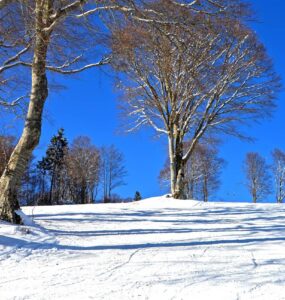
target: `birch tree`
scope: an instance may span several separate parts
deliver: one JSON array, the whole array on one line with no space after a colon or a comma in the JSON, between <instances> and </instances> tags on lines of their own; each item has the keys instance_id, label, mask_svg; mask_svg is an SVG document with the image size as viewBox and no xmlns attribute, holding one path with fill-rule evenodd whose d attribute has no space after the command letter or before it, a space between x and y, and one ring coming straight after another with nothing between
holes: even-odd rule
<instances>
[{"instance_id":1,"label":"birch tree","mask_svg":"<svg viewBox=\"0 0 285 300\"><path fill-rule=\"evenodd\" d=\"M229 134L242 138L241 125L268 116L274 107L274 100L280 84L264 48L253 31L238 19L209 17L207 13L196 15L189 11L176 9L174 14L182 20L179 24L169 24L155 28L145 24L138 27L135 22L124 22L120 27L116 26L113 30L114 36L112 42L113 54L116 58L114 62L114 66L122 76L118 86L123 92L121 106L125 114L131 121L130 131L137 129L145 125L153 128L157 134L166 136L168 141L171 181L171 191L174 198L184 198L184 188L185 166L200 139L210 132ZM170 4L164 6L161 2L161 11L173 13L174 9ZM183 144L187 138L191 142L186 150Z\"/></svg>"},{"instance_id":2,"label":"birch tree","mask_svg":"<svg viewBox=\"0 0 285 300\"><path fill-rule=\"evenodd\" d=\"M269 173L269 167L266 163L265 159L259 154L255 152L248 152L244 164L247 180L247 186L252 198L253 204L270 194L271 190L271 177Z\"/></svg>"},{"instance_id":3,"label":"birch tree","mask_svg":"<svg viewBox=\"0 0 285 300\"><path fill-rule=\"evenodd\" d=\"M196 160L195 162L199 161L200 166L199 168L200 172L200 176L197 183L198 185L198 197L204 201L204 202L208 202L210 196L214 194L218 189L220 185L220 177L222 168L225 164L224 160L218 156L218 152L216 148L212 147L208 147L203 145L198 145L198 150L196 150L197 154Z\"/></svg>"},{"instance_id":4,"label":"birch tree","mask_svg":"<svg viewBox=\"0 0 285 300\"><path fill-rule=\"evenodd\" d=\"M124 177L125 179L127 172L124 163L124 157L122 153L113 145L107 147L101 147L101 179L103 190L103 198L104 202L110 202L112 199L112 192L117 188L121 186L125 185Z\"/></svg>"},{"instance_id":5,"label":"birch tree","mask_svg":"<svg viewBox=\"0 0 285 300\"><path fill-rule=\"evenodd\" d=\"M272 153L273 161L272 170L273 168L275 186L276 198L277 203L283 203L283 202L285 198L285 153L279 149L275 149Z\"/></svg>"}]
</instances>

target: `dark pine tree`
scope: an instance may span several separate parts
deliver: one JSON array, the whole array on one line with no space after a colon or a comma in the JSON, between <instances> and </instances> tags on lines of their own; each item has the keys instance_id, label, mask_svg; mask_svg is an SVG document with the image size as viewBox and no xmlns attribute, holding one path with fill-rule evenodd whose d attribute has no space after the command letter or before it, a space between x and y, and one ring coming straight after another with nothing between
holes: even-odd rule
<instances>
[{"instance_id":1,"label":"dark pine tree","mask_svg":"<svg viewBox=\"0 0 285 300\"><path fill-rule=\"evenodd\" d=\"M50 205L54 204L58 204L59 198L60 198L61 188L62 170L64 166L64 159L67 152L68 144L67 140L64 136L64 129L59 129L57 134L52 137L50 144L47 149L45 157L43 157L41 161L39 161L37 166L43 175L44 174L48 173L50 177L50 182L49 201L48 201Z\"/></svg>"},{"instance_id":2,"label":"dark pine tree","mask_svg":"<svg viewBox=\"0 0 285 300\"><path fill-rule=\"evenodd\" d=\"M49 176L49 170L48 172L49 167L47 163L47 159L43 158L40 162L39 160L36 166L38 172L39 188L39 198L37 202L42 205L46 205L50 204L49 198L49 193L47 190L47 183L46 185L48 174Z\"/></svg>"},{"instance_id":3,"label":"dark pine tree","mask_svg":"<svg viewBox=\"0 0 285 300\"><path fill-rule=\"evenodd\" d=\"M142 199L140 192L136 191L134 198L134 201L138 201Z\"/></svg>"}]
</instances>

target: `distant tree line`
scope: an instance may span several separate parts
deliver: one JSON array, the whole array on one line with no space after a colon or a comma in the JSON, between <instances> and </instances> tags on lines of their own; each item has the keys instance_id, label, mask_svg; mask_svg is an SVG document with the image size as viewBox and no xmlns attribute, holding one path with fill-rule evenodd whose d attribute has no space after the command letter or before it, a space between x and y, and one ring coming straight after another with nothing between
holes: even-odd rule
<instances>
[{"instance_id":1,"label":"distant tree line","mask_svg":"<svg viewBox=\"0 0 285 300\"><path fill-rule=\"evenodd\" d=\"M213 142L199 143L195 148L190 158L185 166L185 171L183 179L184 195L185 198L202 200L206 202L215 195L221 184L220 178L222 170L226 163L225 160L219 157L217 145ZM243 169L246 176L246 186L251 196L252 202L256 203L264 199L268 196L274 194L277 203L283 203L285 199L285 152L276 148L271 152L272 161L269 165L265 159L257 152L251 152L247 153L243 165ZM160 184L165 187L170 187L170 174L169 161L167 160L164 167L161 171L159 177ZM186 141L185 147L188 146Z\"/></svg>"},{"instance_id":2,"label":"distant tree line","mask_svg":"<svg viewBox=\"0 0 285 300\"><path fill-rule=\"evenodd\" d=\"M70 146L64 134L64 130L60 129L52 138L44 156L41 160L37 161L33 158L30 163L24 174L18 196L22 205L52 205L69 203L80 204L93 203L97 197L99 188L102 190L102 200L105 202L113 202L121 200L120 196L113 193L115 189L125 184L125 179L127 172L124 163L124 155L113 145L99 148L93 145L89 137L84 136L80 136L74 139ZM0 175L3 173L14 147L15 138L11 136L0 136Z\"/></svg>"},{"instance_id":3,"label":"distant tree line","mask_svg":"<svg viewBox=\"0 0 285 300\"><path fill-rule=\"evenodd\" d=\"M94 146L89 137L81 136L74 139L70 145L64 135L64 129L59 129L56 135L51 138L44 157L38 161L33 157L24 174L18 196L22 205L37 205L80 204L93 203L97 199L100 189L102 196L100 200L104 202L138 201L142 199L140 192L136 191L133 198L122 199L119 195L113 193L115 189L125 184L125 178L127 174L124 162L124 156L114 145L101 147ZM185 167L185 173L183 179L183 194L184 198L202 200L206 202L215 195L221 184L221 172L226 163L219 155L216 140L209 140L197 144ZM243 165L243 169L246 176L246 186L254 203L261 201L273 193L277 203L283 203L285 199L285 152L277 148L272 151L272 160L270 164L257 152L247 152ZM15 145L16 137L7 135L0 135L0 175L4 172ZM160 171L159 180L161 185L169 188L171 179L169 164L169 160L166 160L164 168ZM185 142L184 147L188 147L189 143Z\"/></svg>"}]
</instances>

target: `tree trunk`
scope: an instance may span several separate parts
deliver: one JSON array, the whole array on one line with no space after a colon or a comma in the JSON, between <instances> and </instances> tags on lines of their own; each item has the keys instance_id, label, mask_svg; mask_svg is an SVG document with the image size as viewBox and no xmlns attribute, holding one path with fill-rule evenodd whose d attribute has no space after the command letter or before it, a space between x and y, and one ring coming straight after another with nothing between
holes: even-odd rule
<instances>
[{"instance_id":1,"label":"tree trunk","mask_svg":"<svg viewBox=\"0 0 285 300\"><path fill-rule=\"evenodd\" d=\"M253 203L257 203L257 194L255 189L253 192Z\"/></svg>"},{"instance_id":2,"label":"tree trunk","mask_svg":"<svg viewBox=\"0 0 285 300\"><path fill-rule=\"evenodd\" d=\"M169 137L168 140L169 151L170 169L170 186L172 195L173 195L175 191L176 179L176 168L175 157L174 142L172 137Z\"/></svg>"},{"instance_id":3,"label":"tree trunk","mask_svg":"<svg viewBox=\"0 0 285 300\"><path fill-rule=\"evenodd\" d=\"M177 199L184 199L186 198L184 188L184 163L180 156L179 156L175 159L177 159L176 169L177 173L176 179L175 188L173 195L174 198Z\"/></svg>"},{"instance_id":4,"label":"tree trunk","mask_svg":"<svg viewBox=\"0 0 285 300\"><path fill-rule=\"evenodd\" d=\"M208 185L207 176L204 176L203 183L203 200L204 202L208 202Z\"/></svg>"},{"instance_id":5,"label":"tree trunk","mask_svg":"<svg viewBox=\"0 0 285 300\"><path fill-rule=\"evenodd\" d=\"M43 15L42 8L38 0L36 3L36 32L37 36L35 41L33 62L32 67L32 80L30 100L24 128L21 137L12 154L3 174L2 175L0 181L0 219L14 223L20 223L21 221L20 217L14 211L20 208L17 198L17 194L22 177L27 167L33 151L36 146L38 145L41 133L42 115L44 104L48 94L46 71L46 59L48 40L48 35L41 30L44 27L43 22Z\"/></svg>"},{"instance_id":6,"label":"tree trunk","mask_svg":"<svg viewBox=\"0 0 285 300\"><path fill-rule=\"evenodd\" d=\"M51 180L49 194L49 205L53 205L54 204L53 201L53 194L54 188L55 174L55 170L52 171Z\"/></svg>"},{"instance_id":7,"label":"tree trunk","mask_svg":"<svg viewBox=\"0 0 285 300\"><path fill-rule=\"evenodd\" d=\"M81 199L81 204L87 204L88 202L87 191L87 187L85 182L82 182L81 185L80 197Z\"/></svg>"},{"instance_id":8,"label":"tree trunk","mask_svg":"<svg viewBox=\"0 0 285 300\"><path fill-rule=\"evenodd\" d=\"M41 174L41 185L40 198L39 200L41 204L45 203L45 188L46 190L45 185L45 175L43 174Z\"/></svg>"},{"instance_id":9,"label":"tree trunk","mask_svg":"<svg viewBox=\"0 0 285 300\"><path fill-rule=\"evenodd\" d=\"M190 180L188 186L188 196L187 194L188 199L194 199L194 182L193 178L191 179Z\"/></svg>"},{"instance_id":10,"label":"tree trunk","mask_svg":"<svg viewBox=\"0 0 285 300\"><path fill-rule=\"evenodd\" d=\"M184 181L184 173L185 163L183 160L183 143L179 140L181 139L176 138L174 143L174 139L170 136L168 140L169 142L169 149L170 167L171 187L171 191L173 198L178 199L185 199L184 186L185 182Z\"/></svg>"},{"instance_id":11,"label":"tree trunk","mask_svg":"<svg viewBox=\"0 0 285 300\"><path fill-rule=\"evenodd\" d=\"M282 197L283 191L283 185L281 180L279 180L279 184L277 185L279 185L279 189L278 189L279 191L277 193L277 203L282 203L283 201Z\"/></svg>"},{"instance_id":12,"label":"tree trunk","mask_svg":"<svg viewBox=\"0 0 285 300\"><path fill-rule=\"evenodd\" d=\"M253 203L257 203L257 189L255 180L253 180L252 187L252 197Z\"/></svg>"}]
</instances>

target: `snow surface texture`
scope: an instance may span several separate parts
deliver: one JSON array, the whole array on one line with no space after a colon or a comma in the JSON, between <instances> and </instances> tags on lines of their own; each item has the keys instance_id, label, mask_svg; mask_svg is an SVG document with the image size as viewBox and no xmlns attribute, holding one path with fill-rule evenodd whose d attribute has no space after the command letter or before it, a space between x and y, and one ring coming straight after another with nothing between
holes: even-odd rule
<instances>
[{"instance_id":1,"label":"snow surface texture","mask_svg":"<svg viewBox=\"0 0 285 300\"><path fill-rule=\"evenodd\" d=\"M0 223L0 299L160 299L209 299L214 300L241 299L264 299L268 300L285 299L285 206L274 204L266 204L202 203L194 201L180 201L161 197L128 204L108 204L47 207L24 208L24 212L29 216L34 215L34 223L21 227Z\"/></svg>"}]
</instances>

